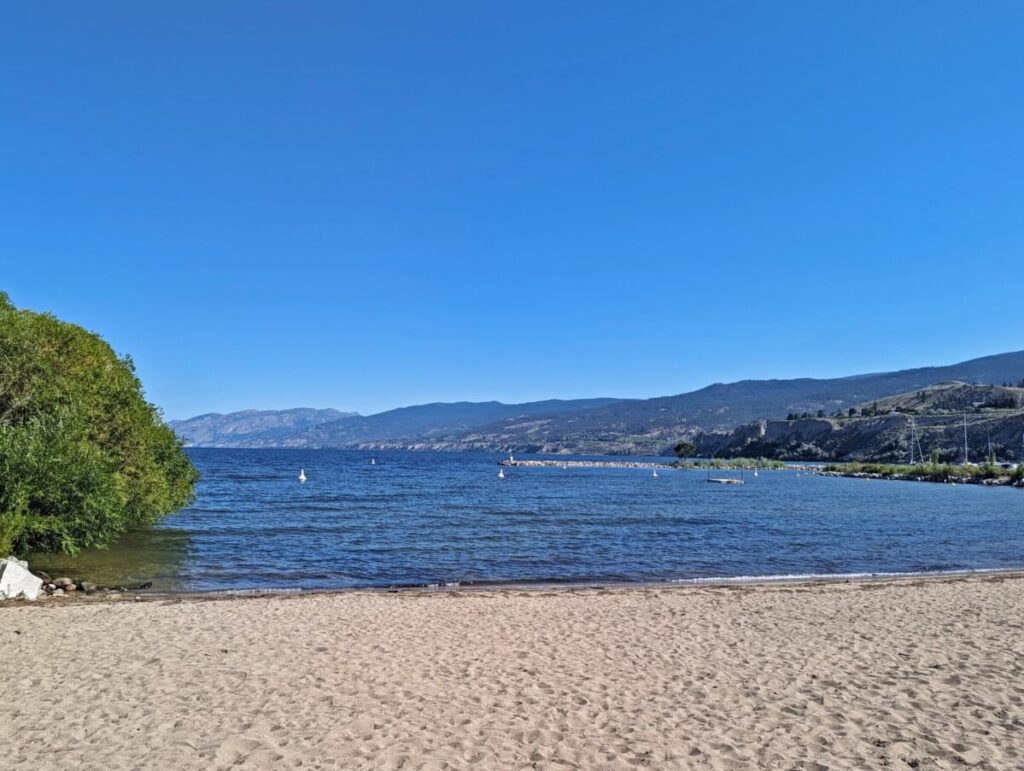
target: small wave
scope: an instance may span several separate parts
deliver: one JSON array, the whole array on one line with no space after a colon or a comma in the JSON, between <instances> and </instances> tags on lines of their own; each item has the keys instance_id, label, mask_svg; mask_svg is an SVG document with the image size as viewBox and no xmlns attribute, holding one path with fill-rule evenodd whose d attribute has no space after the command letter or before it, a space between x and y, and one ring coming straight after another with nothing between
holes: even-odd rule
<instances>
[{"instance_id":1,"label":"small wave","mask_svg":"<svg viewBox=\"0 0 1024 771\"><path fill-rule=\"evenodd\" d=\"M201 592L203 594L209 596L249 596L269 594L296 594L301 593L305 590L300 587L268 587L266 588L256 588L234 589L212 590Z\"/></svg>"},{"instance_id":2,"label":"small wave","mask_svg":"<svg viewBox=\"0 0 1024 771\"><path fill-rule=\"evenodd\" d=\"M818 580L852 580L938 576L970 575L1006 572L1010 568L980 568L978 569L960 569L888 572L820 573L731 576L669 579L666 583L677 584L730 584L800 582Z\"/></svg>"}]
</instances>

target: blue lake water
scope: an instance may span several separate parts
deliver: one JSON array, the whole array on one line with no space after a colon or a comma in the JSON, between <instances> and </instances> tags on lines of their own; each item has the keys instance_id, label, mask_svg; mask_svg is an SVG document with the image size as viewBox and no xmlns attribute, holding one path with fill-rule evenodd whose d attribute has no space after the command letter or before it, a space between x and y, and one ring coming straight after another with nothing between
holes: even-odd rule
<instances>
[{"instance_id":1,"label":"blue lake water","mask_svg":"<svg viewBox=\"0 0 1024 771\"><path fill-rule=\"evenodd\" d=\"M150 529L134 532L109 550L41 561L38 566L104 583L154 582L154 589L181 591L370 587L492 582L625 582L747 577L923 572L1024 567L1024 490L835 478L790 471L764 471L741 486L707 484L705 472L666 469L654 480L649 469L511 468L497 478L499 455L396 452L192 449L188 451L202 474L196 504ZM301 467L309 478L304 485L296 480Z\"/></svg>"}]
</instances>

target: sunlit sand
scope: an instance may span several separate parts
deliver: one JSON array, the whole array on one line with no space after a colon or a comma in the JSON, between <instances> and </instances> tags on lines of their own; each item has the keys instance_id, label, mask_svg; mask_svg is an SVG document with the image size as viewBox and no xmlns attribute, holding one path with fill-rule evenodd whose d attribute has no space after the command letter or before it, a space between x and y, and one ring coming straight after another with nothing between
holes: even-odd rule
<instances>
[{"instance_id":1,"label":"sunlit sand","mask_svg":"<svg viewBox=\"0 0 1024 771\"><path fill-rule=\"evenodd\" d=\"M1024 763L1024 579L1017 574L980 577L831 584L664 588L366 592L260 598L82 602L0 607L1 660L0 740L5 766L44 769L89 768L329 767L438 768L753 768L1014 768Z\"/></svg>"}]
</instances>

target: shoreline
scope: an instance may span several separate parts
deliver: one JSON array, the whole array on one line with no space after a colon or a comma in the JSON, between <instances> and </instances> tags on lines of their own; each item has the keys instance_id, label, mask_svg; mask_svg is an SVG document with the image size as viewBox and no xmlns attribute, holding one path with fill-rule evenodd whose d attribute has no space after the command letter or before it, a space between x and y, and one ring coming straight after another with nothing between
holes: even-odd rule
<instances>
[{"instance_id":1,"label":"shoreline","mask_svg":"<svg viewBox=\"0 0 1024 771\"><path fill-rule=\"evenodd\" d=\"M994 579L1024 579L1024 566L1014 568L984 568L941 571L854 573L719 577L632 582L622 581L559 582L555 581L433 584L420 585L319 588L278 588L218 589L202 591L158 591L147 590L116 592L99 591L92 593L77 592L59 597L41 595L37 601L12 599L0 600L0 611L14 607L51 607L104 602L115 603L170 601L206 601L361 595L413 595L541 593L630 592L700 589L765 589L773 587L820 587L838 585L905 583L920 581L954 581Z\"/></svg>"},{"instance_id":2,"label":"shoreline","mask_svg":"<svg viewBox=\"0 0 1024 771\"><path fill-rule=\"evenodd\" d=\"M899 472L891 473L860 471L845 471L833 469L814 471L817 475L836 478L846 478L872 480L918 482L953 485L960 484L968 484L989 487L1006 487L1020 489L1024 489L1024 480L1016 481L1010 475L995 477L961 476L950 476L946 478L932 478L925 475L908 472Z\"/></svg>"}]
</instances>

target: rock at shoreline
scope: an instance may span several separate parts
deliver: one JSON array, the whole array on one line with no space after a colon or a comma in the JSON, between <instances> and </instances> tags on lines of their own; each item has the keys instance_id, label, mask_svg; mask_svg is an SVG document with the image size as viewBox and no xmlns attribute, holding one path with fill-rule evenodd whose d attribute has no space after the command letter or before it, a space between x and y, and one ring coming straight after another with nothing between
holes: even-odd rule
<instances>
[{"instance_id":1,"label":"rock at shoreline","mask_svg":"<svg viewBox=\"0 0 1024 771\"><path fill-rule=\"evenodd\" d=\"M97 585L93 583L87 581L83 581L80 583L80 587L83 592L87 594L91 594L97 591Z\"/></svg>"},{"instance_id":2,"label":"rock at shoreline","mask_svg":"<svg viewBox=\"0 0 1024 771\"><path fill-rule=\"evenodd\" d=\"M51 582L58 588L64 588L67 586L72 584L73 582L70 578L66 577L60 577Z\"/></svg>"},{"instance_id":3,"label":"rock at shoreline","mask_svg":"<svg viewBox=\"0 0 1024 771\"><path fill-rule=\"evenodd\" d=\"M6 598L11 599L24 596L27 600L34 600L38 598L42 585L42 579L29 572L27 563L12 556L5 559L0 559L0 599Z\"/></svg>"}]
</instances>

